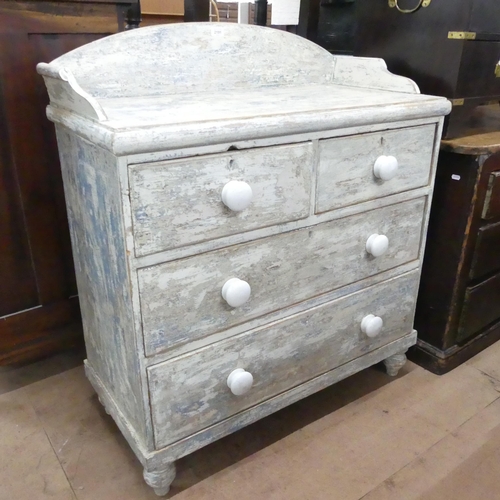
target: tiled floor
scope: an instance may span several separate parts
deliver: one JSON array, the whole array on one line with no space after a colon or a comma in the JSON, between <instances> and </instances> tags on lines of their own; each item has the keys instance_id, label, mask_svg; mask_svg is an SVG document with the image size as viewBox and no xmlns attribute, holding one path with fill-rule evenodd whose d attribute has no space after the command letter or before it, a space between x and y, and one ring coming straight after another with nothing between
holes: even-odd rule
<instances>
[{"instance_id":1,"label":"tiled floor","mask_svg":"<svg viewBox=\"0 0 500 500\"><path fill-rule=\"evenodd\" d=\"M368 369L178 461L178 473L169 497L178 500L356 500L500 500L500 347L498 343L447 375L438 377L408 362L397 379L391 379L378 367ZM78 353L69 353L20 369L0 369L0 500L145 500L159 498L143 483L141 467L109 416L105 414L85 377Z\"/></svg>"}]
</instances>

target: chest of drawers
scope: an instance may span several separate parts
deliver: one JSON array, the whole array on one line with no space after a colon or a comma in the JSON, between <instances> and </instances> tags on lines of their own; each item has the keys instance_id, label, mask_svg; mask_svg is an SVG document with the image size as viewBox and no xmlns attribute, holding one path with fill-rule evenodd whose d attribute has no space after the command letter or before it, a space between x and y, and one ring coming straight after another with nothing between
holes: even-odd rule
<instances>
[{"instance_id":1,"label":"chest of drawers","mask_svg":"<svg viewBox=\"0 0 500 500\"><path fill-rule=\"evenodd\" d=\"M166 493L175 475L174 460L370 365L385 360L389 373L395 375L405 360L404 352L416 342L413 319L442 119L450 109L446 99L420 95L412 81L388 73L382 60L335 57L307 40L281 31L253 26L204 24L149 27L98 41L38 67L50 94L48 117L56 124L87 349L86 372L99 397L144 466L144 478L160 495Z\"/></svg>"}]
</instances>

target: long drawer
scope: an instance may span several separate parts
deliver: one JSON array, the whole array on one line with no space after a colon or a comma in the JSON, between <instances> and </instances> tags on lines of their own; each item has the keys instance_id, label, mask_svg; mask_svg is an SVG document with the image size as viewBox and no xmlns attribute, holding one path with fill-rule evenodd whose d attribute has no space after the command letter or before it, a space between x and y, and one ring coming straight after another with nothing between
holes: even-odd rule
<instances>
[{"instance_id":1,"label":"long drawer","mask_svg":"<svg viewBox=\"0 0 500 500\"><path fill-rule=\"evenodd\" d=\"M325 140L320 141L317 189L316 212L323 212L427 185L430 180L431 165L435 138L435 124L415 127ZM394 156L399 164L397 170L391 179L385 180L376 177L374 170L375 161L382 156Z\"/></svg>"},{"instance_id":2,"label":"long drawer","mask_svg":"<svg viewBox=\"0 0 500 500\"><path fill-rule=\"evenodd\" d=\"M457 341L462 341L480 332L480 330L496 320L500 319L500 273L490 278L475 286L467 288L457 334Z\"/></svg>"},{"instance_id":3,"label":"long drawer","mask_svg":"<svg viewBox=\"0 0 500 500\"><path fill-rule=\"evenodd\" d=\"M475 279L500 269L500 223L484 226L479 229L470 272L470 278Z\"/></svg>"},{"instance_id":4,"label":"long drawer","mask_svg":"<svg viewBox=\"0 0 500 500\"><path fill-rule=\"evenodd\" d=\"M263 148L161 162L137 165L132 165L129 169L132 217L135 240L135 255L141 256L169 249L307 217L310 209L313 148L311 142L302 144ZM222 191L230 181L244 182L252 195L248 208L232 210L222 202Z\"/></svg>"},{"instance_id":5,"label":"long drawer","mask_svg":"<svg viewBox=\"0 0 500 500\"><path fill-rule=\"evenodd\" d=\"M425 198L413 200L276 236L138 270L145 349L147 355L152 355L178 344L197 339L294 304L411 261L417 259L420 245ZM235 277L248 282L251 288L251 297L244 305L234 308L227 304L221 294L222 287L230 279ZM373 233L388 236L389 246L385 254L376 258L366 252L366 241Z\"/></svg>"},{"instance_id":6,"label":"long drawer","mask_svg":"<svg viewBox=\"0 0 500 500\"><path fill-rule=\"evenodd\" d=\"M500 217L500 171L496 171L491 173L489 179L487 191L483 208L482 217L484 219L490 219Z\"/></svg>"},{"instance_id":7,"label":"long drawer","mask_svg":"<svg viewBox=\"0 0 500 500\"><path fill-rule=\"evenodd\" d=\"M250 331L149 368L148 375L156 447L160 448L246 409L384 345L412 331L414 304L418 283L418 270L323 305L265 327ZM227 385L228 374L240 367L253 375L253 386L246 394L235 396ZM364 317L373 314L382 318L384 327L377 337L370 338L362 332L360 325Z\"/></svg>"}]
</instances>

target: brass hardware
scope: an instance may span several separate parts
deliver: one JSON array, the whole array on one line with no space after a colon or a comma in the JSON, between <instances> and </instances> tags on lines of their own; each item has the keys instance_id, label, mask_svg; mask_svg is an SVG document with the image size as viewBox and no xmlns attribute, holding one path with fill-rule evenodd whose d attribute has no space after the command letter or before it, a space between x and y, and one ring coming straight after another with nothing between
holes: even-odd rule
<instances>
[{"instance_id":1,"label":"brass hardware","mask_svg":"<svg viewBox=\"0 0 500 500\"><path fill-rule=\"evenodd\" d=\"M465 102L463 98L459 99L452 99L450 100L453 106L459 106L464 105L464 101Z\"/></svg>"},{"instance_id":2,"label":"brass hardware","mask_svg":"<svg viewBox=\"0 0 500 500\"><path fill-rule=\"evenodd\" d=\"M400 8L398 4L398 0L388 0L388 4L390 8L392 8L396 7L399 12L404 13L406 14L415 12L418 10L422 7L428 7L430 4L432 0L418 0L418 4L413 8L409 9L404 9Z\"/></svg>"},{"instance_id":3,"label":"brass hardware","mask_svg":"<svg viewBox=\"0 0 500 500\"><path fill-rule=\"evenodd\" d=\"M500 78L500 61L498 62L497 63L495 69L495 76L496 78Z\"/></svg>"},{"instance_id":4,"label":"brass hardware","mask_svg":"<svg viewBox=\"0 0 500 500\"><path fill-rule=\"evenodd\" d=\"M448 39L469 40L473 40L477 37L475 32L460 32L450 31L448 34Z\"/></svg>"}]
</instances>

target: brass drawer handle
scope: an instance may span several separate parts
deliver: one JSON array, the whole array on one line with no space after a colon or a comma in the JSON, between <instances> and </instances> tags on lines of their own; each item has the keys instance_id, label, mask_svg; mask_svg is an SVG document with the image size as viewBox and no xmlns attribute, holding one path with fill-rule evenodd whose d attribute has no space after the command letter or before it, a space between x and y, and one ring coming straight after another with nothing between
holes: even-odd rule
<instances>
[{"instance_id":1,"label":"brass drawer handle","mask_svg":"<svg viewBox=\"0 0 500 500\"><path fill-rule=\"evenodd\" d=\"M406 14L414 13L422 7L426 7L429 6L432 0L419 0L417 6L412 9L404 9L400 8L398 4L398 0L388 0L388 5L392 8L396 7L399 12Z\"/></svg>"}]
</instances>

